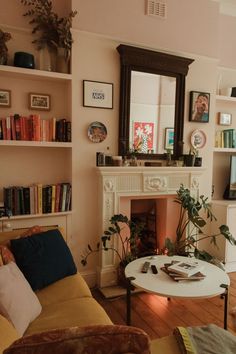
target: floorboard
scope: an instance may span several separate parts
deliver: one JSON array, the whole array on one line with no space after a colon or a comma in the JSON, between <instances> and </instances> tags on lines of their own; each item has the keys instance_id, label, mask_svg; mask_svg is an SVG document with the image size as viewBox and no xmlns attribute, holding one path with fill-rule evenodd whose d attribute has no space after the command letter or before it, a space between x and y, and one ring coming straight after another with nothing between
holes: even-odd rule
<instances>
[{"instance_id":1,"label":"floorboard","mask_svg":"<svg viewBox=\"0 0 236 354\"><path fill-rule=\"evenodd\" d=\"M176 326L198 326L213 323L223 328L224 304L224 300L219 296L212 298L199 300L171 299L169 302L166 298L148 293L142 292L132 295L131 303L132 307L131 317L132 325L141 328L148 333L151 339L162 337L171 334ZM122 296L112 299L105 299L98 289L93 289L92 292L94 296L108 314L114 324L126 324L126 297ZM229 304L228 327L229 331L236 335L236 319L231 313L233 308L236 307L236 272L229 273L231 284L229 294Z\"/></svg>"}]
</instances>

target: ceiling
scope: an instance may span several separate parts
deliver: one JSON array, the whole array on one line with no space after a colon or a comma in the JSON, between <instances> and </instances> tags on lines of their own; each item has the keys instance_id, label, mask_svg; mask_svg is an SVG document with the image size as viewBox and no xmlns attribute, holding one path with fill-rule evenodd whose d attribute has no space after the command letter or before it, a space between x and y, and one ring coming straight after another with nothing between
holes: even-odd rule
<instances>
[{"instance_id":1,"label":"ceiling","mask_svg":"<svg viewBox=\"0 0 236 354\"><path fill-rule=\"evenodd\" d=\"M220 13L232 16L236 16L236 0L213 0L219 2L220 6Z\"/></svg>"}]
</instances>

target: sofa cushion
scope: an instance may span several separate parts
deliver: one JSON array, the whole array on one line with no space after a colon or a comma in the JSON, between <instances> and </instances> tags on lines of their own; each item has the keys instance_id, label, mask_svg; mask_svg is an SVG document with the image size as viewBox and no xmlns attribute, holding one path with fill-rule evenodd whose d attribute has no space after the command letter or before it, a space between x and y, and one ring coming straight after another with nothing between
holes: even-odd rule
<instances>
[{"instance_id":1,"label":"sofa cushion","mask_svg":"<svg viewBox=\"0 0 236 354\"><path fill-rule=\"evenodd\" d=\"M40 302L43 307L49 305L66 301L72 299L86 297L91 297L92 295L90 290L87 284L81 275L78 272L77 274L70 276L64 278L48 286L43 289L36 291L36 294Z\"/></svg>"},{"instance_id":2,"label":"sofa cushion","mask_svg":"<svg viewBox=\"0 0 236 354\"><path fill-rule=\"evenodd\" d=\"M28 336L16 341L13 345L4 352L4 354L20 354L18 353L43 354L53 353L62 354L66 353L75 354L83 353L102 354L120 354L125 353L146 354L150 354L149 345L149 337L143 330L132 327L115 325L109 326L90 326L82 328L75 327L52 331Z\"/></svg>"},{"instance_id":3,"label":"sofa cushion","mask_svg":"<svg viewBox=\"0 0 236 354\"><path fill-rule=\"evenodd\" d=\"M41 289L50 284L69 275L76 274L77 270L70 251L58 228L41 233L35 234L29 237L16 239L11 240L11 248L16 260L16 262L30 284L33 290Z\"/></svg>"},{"instance_id":4,"label":"sofa cushion","mask_svg":"<svg viewBox=\"0 0 236 354\"><path fill-rule=\"evenodd\" d=\"M17 266L14 262L9 263L0 267L0 313L5 317L11 321L19 334L23 335L29 324L31 322L40 314L42 308L37 297L32 290L30 286Z\"/></svg>"},{"instance_id":5,"label":"sofa cushion","mask_svg":"<svg viewBox=\"0 0 236 354\"><path fill-rule=\"evenodd\" d=\"M91 297L85 297L70 300L56 304L52 304L48 306L43 307L42 311L39 317L34 321L30 325L27 330L25 334L27 335L60 328L75 326L102 325L113 324L103 308L99 305L95 299Z\"/></svg>"},{"instance_id":6,"label":"sofa cushion","mask_svg":"<svg viewBox=\"0 0 236 354\"><path fill-rule=\"evenodd\" d=\"M4 317L0 315L0 353L2 353L4 349L5 349L13 343L16 339L20 338L20 336L12 324Z\"/></svg>"}]
</instances>

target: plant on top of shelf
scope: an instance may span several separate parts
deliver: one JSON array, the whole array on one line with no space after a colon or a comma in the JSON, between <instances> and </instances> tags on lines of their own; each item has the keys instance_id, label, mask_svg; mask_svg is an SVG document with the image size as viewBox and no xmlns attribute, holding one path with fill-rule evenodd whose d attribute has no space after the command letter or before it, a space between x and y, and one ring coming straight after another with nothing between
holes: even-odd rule
<instances>
[{"instance_id":1,"label":"plant on top of shelf","mask_svg":"<svg viewBox=\"0 0 236 354\"><path fill-rule=\"evenodd\" d=\"M53 51L57 51L58 48L64 48L64 56L67 61L69 60L73 41L71 32L72 20L76 15L78 11L71 11L67 17L59 17L52 9L52 1L48 0L21 0L21 3L26 6L28 6L31 8L22 16L28 16L32 18L29 23L34 26L32 32L34 34L40 33L39 38L35 39L32 43L36 44L38 50L45 48L46 46Z\"/></svg>"},{"instance_id":2,"label":"plant on top of shelf","mask_svg":"<svg viewBox=\"0 0 236 354\"><path fill-rule=\"evenodd\" d=\"M202 195L197 199L190 195L190 191L181 184L176 196L175 202L180 205L179 215L179 219L176 231L176 239L173 241L168 238L167 237L165 245L168 251L168 255L193 255L197 258L210 262L216 261L213 256L204 250L200 250L198 247L198 243L206 239L210 239L210 242L217 246L217 242L216 239L221 235L233 245L236 245L236 241L230 232L228 225L223 225L219 226L219 232L215 234L209 235L204 232L204 228L207 224L209 218L209 222L216 221L216 217L212 213L210 204L207 201L208 198ZM206 217L201 216L202 213L206 213Z\"/></svg>"},{"instance_id":3,"label":"plant on top of shelf","mask_svg":"<svg viewBox=\"0 0 236 354\"><path fill-rule=\"evenodd\" d=\"M101 237L101 243L99 242L94 250L89 244L86 250L82 257L81 264L85 266L87 264L87 260L90 255L95 252L112 250L118 255L119 261L122 266L126 266L128 263L137 258L138 252L138 248L140 237L144 227L143 223L136 223L128 219L128 217L121 214L116 214L111 217L110 222L111 224ZM128 235L122 235L122 230L125 228L121 226L122 224L127 226L129 230ZM114 245L110 246L108 242L112 240L112 237L115 242L114 238L118 238L119 244Z\"/></svg>"},{"instance_id":4,"label":"plant on top of shelf","mask_svg":"<svg viewBox=\"0 0 236 354\"><path fill-rule=\"evenodd\" d=\"M0 29L0 65L5 65L7 64L8 56L8 49L6 43L7 42L12 38L11 34L9 32L5 32Z\"/></svg>"}]
</instances>

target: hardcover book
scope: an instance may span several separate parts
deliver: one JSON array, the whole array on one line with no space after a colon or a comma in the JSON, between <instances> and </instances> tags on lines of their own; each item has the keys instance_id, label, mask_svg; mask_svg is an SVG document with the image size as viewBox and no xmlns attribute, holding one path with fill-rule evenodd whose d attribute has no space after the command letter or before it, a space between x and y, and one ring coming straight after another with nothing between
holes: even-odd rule
<instances>
[{"instance_id":1,"label":"hardcover book","mask_svg":"<svg viewBox=\"0 0 236 354\"><path fill-rule=\"evenodd\" d=\"M196 261L187 260L186 258L186 261L181 261L170 265L168 268L169 271L179 274L186 277L189 277L203 270L203 265Z\"/></svg>"}]
</instances>

